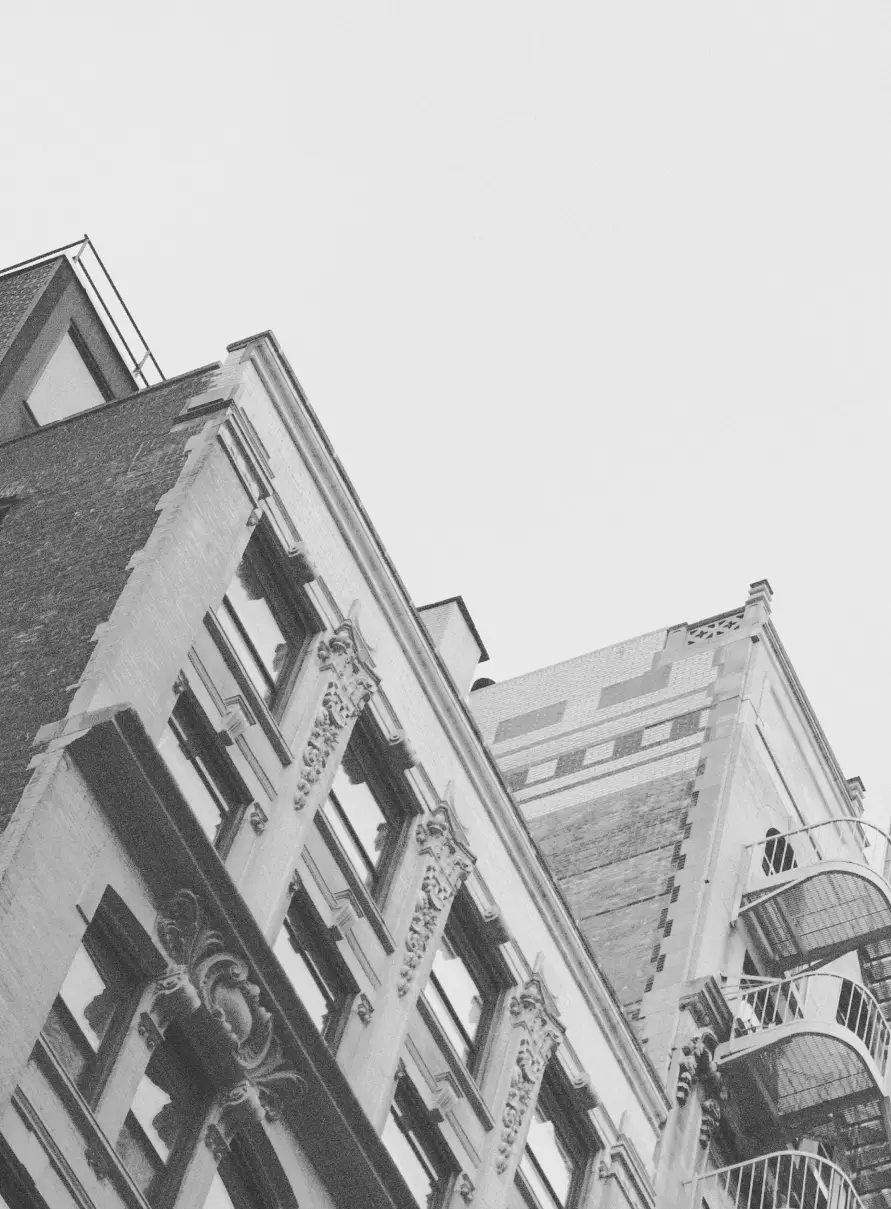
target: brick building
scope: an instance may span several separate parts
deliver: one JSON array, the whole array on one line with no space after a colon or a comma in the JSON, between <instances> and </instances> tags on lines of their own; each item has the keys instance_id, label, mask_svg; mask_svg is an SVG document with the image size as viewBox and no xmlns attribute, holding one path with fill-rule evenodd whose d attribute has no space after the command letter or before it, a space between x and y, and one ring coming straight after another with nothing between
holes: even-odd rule
<instances>
[{"instance_id":1,"label":"brick building","mask_svg":"<svg viewBox=\"0 0 891 1209\"><path fill-rule=\"evenodd\" d=\"M889 1096L891 977L891 867L888 835L863 819L863 783L843 775L772 623L770 585L752 583L746 603L719 616L654 632L499 684L478 687L471 697L474 713L553 876L675 1105L660 1142L657 1200L665 1204L811 1205L891 1203L891 1104ZM703 1162L724 1175L703 1175L686 1201ZM699 1115L686 1116L694 1097L700 1101ZM690 1141L695 1128L707 1161Z\"/></svg>"},{"instance_id":2,"label":"brick building","mask_svg":"<svg viewBox=\"0 0 891 1209\"><path fill-rule=\"evenodd\" d=\"M474 679L487 651L460 596L415 609L277 341L269 332L230 344L225 360L166 381L89 241L0 272L0 1182L0 1209L416 1209L857 1209L890 1203L887 1000L891 999L891 890L886 836L862 820L863 784L843 777L770 621L770 585L755 583L744 606L692 626L676 626L497 685Z\"/></svg>"},{"instance_id":3,"label":"brick building","mask_svg":"<svg viewBox=\"0 0 891 1209\"><path fill-rule=\"evenodd\" d=\"M542 858L472 718L466 698L485 649L460 597L415 609L273 335L266 333L230 344L225 360L166 381L87 241L0 273L0 1183L4 1208L325 1209L465 1209L648 1209L655 1204L658 1145L672 1110L669 1096Z\"/></svg>"}]
</instances>

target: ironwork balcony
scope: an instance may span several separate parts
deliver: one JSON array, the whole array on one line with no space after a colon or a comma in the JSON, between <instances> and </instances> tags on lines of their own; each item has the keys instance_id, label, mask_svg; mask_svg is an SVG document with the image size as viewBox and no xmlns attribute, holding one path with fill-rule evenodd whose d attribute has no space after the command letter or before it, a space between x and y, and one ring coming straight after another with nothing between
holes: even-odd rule
<instances>
[{"instance_id":1,"label":"ironwork balcony","mask_svg":"<svg viewBox=\"0 0 891 1209\"><path fill-rule=\"evenodd\" d=\"M822 963L891 934L891 837L879 828L859 820L844 817L783 833L776 833L747 847L748 869L737 915L756 936L774 973L780 974L809 963Z\"/></svg>"},{"instance_id":2,"label":"ironwork balcony","mask_svg":"<svg viewBox=\"0 0 891 1209\"><path fill-rule=\"evenodd\" d=\"M877 1001L866 988L834 973L816 972L742 988L730 1002L734 1017L731 1038L716 1049L715 1060L730 1073L742 1067L765 1099L770 1116L793 1135L803 1121L838 1113L847 1106L887 1102L891 1031Z\"/></svg>"},{"instance_id":3,"label":"ironwork balcony","mask_svg":"<svg viewBox=\"0 0 891 1209\"><path fill-rule=\"evenodd\" d=\"M711 1209L865 1209L849 1177L832 1162L815 1154L786 1150L704 1173L694 1180L691 1209L701 1209L706 1205Z\"/></svg>"}]
</instances>

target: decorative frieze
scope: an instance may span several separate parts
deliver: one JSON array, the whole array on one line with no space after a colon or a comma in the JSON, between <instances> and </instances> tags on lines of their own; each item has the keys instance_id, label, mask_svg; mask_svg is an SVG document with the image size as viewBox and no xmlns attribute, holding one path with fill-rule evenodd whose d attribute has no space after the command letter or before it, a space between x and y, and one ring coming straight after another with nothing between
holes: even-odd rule
<instances>
[{"instance_id":1,"label":"decorative frieze","mask_svg":"<svg viewBox=\"0 0 891 1209\"><path fill-rule=\"evenodd\" d=\"M183 1012L194 1011L200 1004L206 1008L245 1077L238 1095L255 1099L269 1118L279 1113L279 1094L294 1091L304 1083L284 1055L271 1014L261 1005L259 988L249 980L250 968L247 962L224 947L222 935L206 924L202 902L190 890L179 890L159 915L157 926L159 942L174 964L169 974L158 981L156 998L163 1003L175 1000ZM172 1019L169 1009L164 1015Z\"/></svg>"},{"instance_id":2,"label":"decorative frieze","mask_svg":"<svg viewBox=\"0 0 891 1209\"><path fill-rule=\"evenodd\" d=\"M318 647L318 657L321 670L328 673L329 679L301 759L303 768L295 790L294 805L299 810L305 806L312 788L322 776L332 753L337 746L345 727L359 714L378 687L378 678L371 669L371 657L353 621L345 621L330 638L321 640Z\"/></svg>"},{"instance_id":3,"label":"decorative frieze","mask_svg":"<svg viewBox=\"0 0 891 1209\"><path fill-rule=\"evenodd\" d=\"M397 988L400 998L408 993L416 970L423 960L432 937L438 928L441 916L469 874L476 859L469 850L463 830L446 803L441 803L439 807L416 826L415 837L420 853L428 858L404 944L404 952Z\"/></svg>"},{"instance_id":4,"label":"decorative frieze","mask_svg":"<svg viewBox=\"0 0 891 1209\"><path fill-rule=\"evenodd\" d=\"M708 1029L702 1029L683 1045L676 1089L676 1103L682 1108L686 1105L694 1085L698 1083L702 1090L701 1121L699 1138L701 1146L706 1147L720 1123L727 1094L724 1077L714 1060L714 1053L718 1042L714 1033Z\"/></svg>"}]
</instances>

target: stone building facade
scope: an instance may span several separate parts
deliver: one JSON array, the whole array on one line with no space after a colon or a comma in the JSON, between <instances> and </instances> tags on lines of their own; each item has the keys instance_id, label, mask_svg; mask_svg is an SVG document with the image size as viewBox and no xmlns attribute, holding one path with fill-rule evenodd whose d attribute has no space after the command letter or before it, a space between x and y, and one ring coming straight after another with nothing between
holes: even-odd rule
<instances>
[{"instance_id":1,"label":"stone building facade","mask_svg":"<svg viewBox=\"0 0 891 1209\"><path fill-rule=\"evenodd\" d=\"M663 1072L647 1053L530 832L468 707L470 684L486 652L460 597L416 610L274 336L267 332L230 345L225 360L169 380L150 381L119 306L87 271L88 244L0 273L0 1097L0 1204L8 1208L369 1209L648 1209L656 1203L660 1153L674 1109Z\"/></svg>"},{"instance_id":2,"label":"stone building facade","mask_svg":"<svg viewBox=\"0 0 891 1209\"><path fill-rule=\"evenodd\" d=\"M891 845L886 831L863 819L863 783L843 774L771 621L771 586L764 580L751 584L746 602L716 617L665 629L473 692L473 711L537 843L674 1104L658 1147L657 1203L667 1205L800 1206L891 1204L891 1110L889 1073L891 978Z\"/></svg>"}]
</instances>

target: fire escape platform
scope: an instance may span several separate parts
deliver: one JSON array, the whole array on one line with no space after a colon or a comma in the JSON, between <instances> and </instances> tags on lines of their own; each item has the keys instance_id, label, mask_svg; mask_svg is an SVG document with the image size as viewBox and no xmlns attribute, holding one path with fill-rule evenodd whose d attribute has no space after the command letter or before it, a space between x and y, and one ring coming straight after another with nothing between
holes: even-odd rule
<instances>
[{"instance_id":1,"label":"fire escape platform","mask_svg":"<svg viewBox=\"0 0 891 1209\"><path fill-rule=\"evenodd\" d=\"M891 936L891 887L883 877L865 865L851 861L833 860L790 870L762 881L760 886L749 888L742 896L738 915L749 929L754 930L775 972L779 974L811 962L825 962L852 950Z\"/></svg>"}]
</instances>

